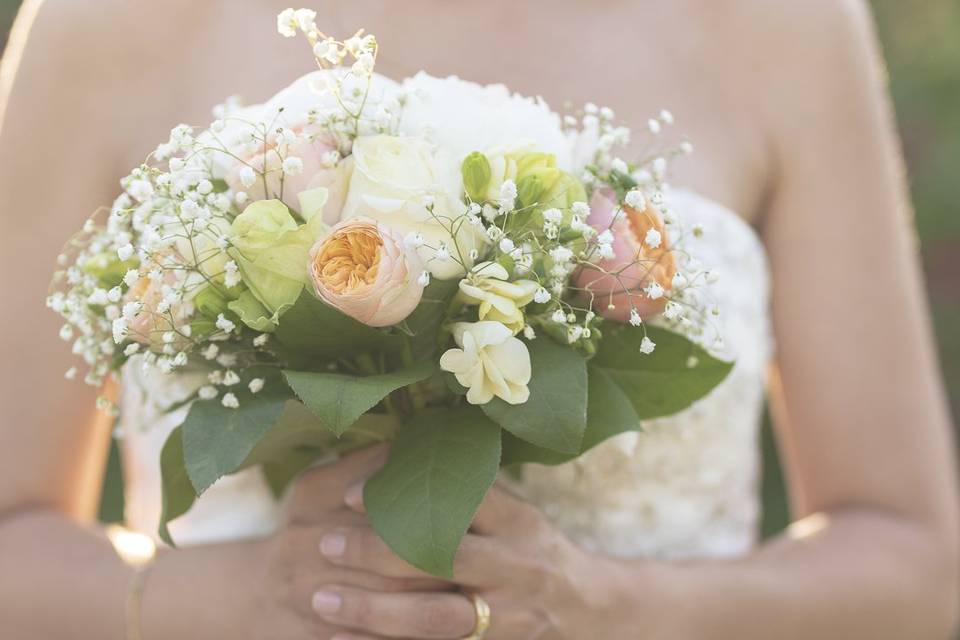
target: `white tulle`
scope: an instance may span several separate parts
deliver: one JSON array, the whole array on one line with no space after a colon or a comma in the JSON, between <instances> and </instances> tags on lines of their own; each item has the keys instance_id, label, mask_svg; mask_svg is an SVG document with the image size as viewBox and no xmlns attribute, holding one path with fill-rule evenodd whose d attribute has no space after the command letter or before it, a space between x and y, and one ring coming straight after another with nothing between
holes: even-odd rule
<instances>
[{"instance_id":1,"label":"white tulle","mask_svg":"<svg viewBox=\"0 0 960 640\"><path fill-rule=\"evenodd\" d=\"M577 461L557 467L526 466L514 488L542 509L571 538L591 549L617 555L675 557L736 555L748 551L755 540L758 516L758 427L762 409L765 370L772 351L768 306L768 269L764 250L752 229L738 216L714 202L688 192L672 192L673 207L686 224L702 223L707 232L696 248L698 259L723 273L713 292L722 310L720 321L728 356L737 360L731 375L707 397L680 414L646 424L642 433L626 433L601 445ZM164 410L190 393L202 380L145 374L132 362L125 373L120 418L126 478L127 520L131 527L152 535L156 533L160 511L160 453L167 435L183 419L185 408L168 414ZM262 535L276 528L280 511L258 469L251 469L216 483L187 514L170 525L173 537L183 545Z\"/></svg>"}]
</instances>

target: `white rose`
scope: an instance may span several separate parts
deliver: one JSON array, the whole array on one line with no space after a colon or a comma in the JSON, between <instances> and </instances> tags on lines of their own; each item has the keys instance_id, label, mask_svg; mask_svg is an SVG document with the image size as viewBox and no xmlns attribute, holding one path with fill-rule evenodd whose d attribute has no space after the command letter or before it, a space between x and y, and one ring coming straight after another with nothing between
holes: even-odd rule
<instances>
[{"instance_id":1,"label":"white rose","mask_svg":"<svg viewBox=\"0 0 960 640\"><path fill-rule=\"evenodd\" d=\"M470 266L469 256L472 250L482 248L483 238L474 226L456 221L467 212L461 198L462 188L459 166L448 154L421 139L379 135L358 138L353 145L353 173L341 219L346 220L362 216L379 221L403 235L420 234L425 244L417 249L423 261L434 277L448 279L465 274L465 270L456 260L462 260ZM458 231L455 244L450 231L451 226ZM433 206L432 216L427 206L431 201ZM444 246L447 251L437 251Z\"/></svg>"},{"instance_id":2,"label":"white rose","mask_svg":"<svg viewBox=\"0 0 960 640\"><path fill-rule=\"evenodd\" d=\"M474 151L483 151L502 146L516 145L518 141L529 141L535 150L556 155L558 168L572 172L573 143L563 130L561 118L540 98L535 99L512 93L503 85L482 85L462 80L456 77L436 78L422 72L403 82L401 89L408 96L400 126L400 134L425 136L449 152L459 161Z\"/></svg>"},{"instance_id":3,"label":"white rose","mask_svg":"<svg viewBox=\"0 0 960 640\"><path fill-rule=\"evenodd\" d=\"M466 397L468 402L475 405L486 404L495 396L511 404L522 404L529 399L528 384L531 378L531 364L528 350L525 344L514 336L512 331L499 322L482 321L474 323L455 323L452 328L454 339L460 348L452 348L444 353L440 360L440 365L443 370L453 373L459 383L468 389Z\"/></svg>"}]
</instances>

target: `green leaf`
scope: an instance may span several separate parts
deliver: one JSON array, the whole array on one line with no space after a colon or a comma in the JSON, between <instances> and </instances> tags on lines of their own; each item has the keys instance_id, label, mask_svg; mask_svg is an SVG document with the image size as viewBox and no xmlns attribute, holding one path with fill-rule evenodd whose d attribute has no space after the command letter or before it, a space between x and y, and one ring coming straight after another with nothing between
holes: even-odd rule
<instances>
[{"instance_id":1,"label":"green leaf","mask_svg":"<svg viewBox=\"0 0 960 640\"><path fill-rule=\"evenodd\" d=\"M714 358L682 336L664 329L647 327L648 336L658 344L653 354L644 355L639 352L639 344L644 335L642 330L611 324L606 326L600 354L588 364L588 394L587 427L578 454L562 453L534 445L504 432L503 441L503 465L532 463L558 465L568 461L610 438L625 432L642 429L641 420L674 413L686 408L705 395L724 379L732 365ZM690 356L696 359L696 366L690 367Z\"/></svg>"},{"instance_id":2,"label":"green leaf","mask_svg":"<svg viewBox=\"0 0 960 640\"><path fill-rule=\"evenodd\" d=\"M574 454L562 453L534 445L505 432L503 442L503 465L534 463L548 465L557 465L567 462L584 453L609 438L627 431L641 429L640 421L629 400L623 392L612 382L607 373L592 366L588 366L588 392L587 425L579 452Z\"/></svg>"},{"instance_id":3,"label":"green leaf","mask_svg":"<svg viewBox=\"0 0 960 640\"><path fill-rule=\"evenodd\" d=\"M512 405L496 397L482 407L483 411L503 428L519 438L535 445L563 453L575 454L579 452L587 421L587 404L588 394L586 361L575 350L560 345L548 339L539 339L528 343L531 358L532 376L529 386L530 396L526 404Z\"/></svg>"},{"instance_id":4,"label":"green leaf","mask_svg":"<svg viewBox=\"0 0 960 640\"><path fill-rule=\"evenodd\" d=\"M413 335L411 339L412 354L416 360L432 357L438 349L438 342L439 334L451 301L458 290L459 280L441 280L433 279L424 290L420 303L409 317L405 321L405 325Z\"/></svg>"},{"instance_id":5,"label":"green leaf","mask_svg":"<svg viewBox=\"0 0 960 640\"><path fill-rule=\"evenodd\" d=\"M371 409L393 391L421 381L431 376L437 368L434 362L424 361L406 369L381 375L360 377L341 374L294 371L287 370L283 372L289 386L303 402L320 420L329 429L338 436L345 432L360 416Z\"/></svg>"},{"instance_id":6,"label":"green leaf","mask_svg":"<svg viewBox=\"0 0 960 640\"><path fill-rule=\"evenodd\" d=\"M168 527L168 523L187 512L193 504L196 496L185 467L182 433L182 427L177 427L169 436L162 450L160 459L162 496L160 524L158 533L161 539L169 545L174 546Z\"/></svg>"},{"instance_id":7,"label":"green leaf","mask_svg":"<svg viewBox=\"0 0 960 640\"><path fill-rule=\"evenodd\" d=\"M183 424L183 449L187 472L197 495L201 494L222 476L232 473L240 468L256 445L271 429L282 413L285 403L290 397L290 392L278 377L269 378L263 390L254 395L246 389L246 382L235 387L240 406L235 409L224 407L219 398L208 400L198 400L192 406Z\"/></svg>"},{"instance_id":8,"label":"green leaf","mask_svg":"<svg viewBox=\"0 0 960 640\"><path fill-rule=\"evenodd\" d=\"M306 468L318 460L325 458L331 459L347 453L393 439L399 428L399 420L393 415L366 413L341 437L337 437L303 404L294 400L288 400L279 419L257 444L239 469L261 465L266 479L275 495L281 497L287 485Z\"/></svg>"},{"instance_id":9,"label":"green leaf","mask_svg":"<svg viewBox=\"0 0 960 640\"><path fill-rule=\"evenodd\" d=\"M393 439L400 425L398 419L387 414L365 414L339 439L327 428L302 404L295 400L287 400L283 405L282 413L241 464L227 473L232 473L262 464L264 476L276 496L280 497L288 484L305 468L320 458L332 457ZM197 495L186 469L183 450L182 427L178 427L169 436L161 455L162 493L162 511L159 532L160 538L172 546L175 542L171 539L168 523L187 512L195 501Z\"/></svg>"},{"instance_id":10,"label":"green leaf","mask_svg":"<svg viewBox=\"0 0 960 640\"><path fill-rule=\"evenodd\" d=\"M473 406L419 416L404 426L391 449L387 464L365 484L364 497L367 512L375 530L394 552L411 564L434 575L452 579L455 553L486 493L495 481L499 467L501 450L500 429Z\"/></svg>"},{"instance_id":11,"label":"green leaf","mask_svg":"<svg viewBox=\"0 0 960 640\"><path fill-rule=\"evenodd\" d=\"M289 484L316 460L320 454L317 450L307 449L290 451L282 462L262 463L263 475L275 498L280 500Z\"/></svg>"},{"instance_id":12,"label":"green leaf","mask_svg":"<svg viewBox=\"0 0 960 640\"><path fill-rule=\"evenodd\" d=\"M314 297L311 292L304 290L295 304L283 316L279 326L274 334L284 356L304 367L315 366L318 361L331 361L343 356L350 356L382 349L397 349L400 343L397 337L365 325L347 316Z\"/></svg>"},{"instance_id":13,"label":"green leaf","mask_svg":"<svg viewBox=\"0 0 960 640\"><path fill-rule=\"evenodd\" d=\"M606 374L611 382L623 393L634 409L638 420L645 420L674 414L686 408L707 394L727 377L734 364L717 359L682 335L663 328L648 326L645 333L657 344L654 352L648 355L639 353L639 346L644 336L643 328L605 322L603 330L604 337L597 354L591 362L591 370L599 370Z\"/></svg>"}]
</instances>

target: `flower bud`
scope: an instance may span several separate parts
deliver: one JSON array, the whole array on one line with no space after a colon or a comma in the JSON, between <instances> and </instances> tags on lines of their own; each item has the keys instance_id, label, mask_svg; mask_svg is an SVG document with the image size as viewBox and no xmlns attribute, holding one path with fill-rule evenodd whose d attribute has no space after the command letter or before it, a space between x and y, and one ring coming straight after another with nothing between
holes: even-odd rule
<instances>
[{"instance_id":1,"label":"flower bud","mask_svg":"<svg viewBox=\"0 0 960 640\"><path fill-rule=\"evenodd\" d=\"M227 309L228 300L221 295L213 286L207 286L198 293L194 300L195 307L201 315L207 318L216 319L219 314L226 313Z\"/></svg>"},{"instance_id":2,"label":"flower bud","mask_svg":"<svg viewBox=\"0 0 960 640\"><path fill-rule=\"evenodd\" d=\"M471 201L478 202L483 202L486 198L492 175L490 162L483 153L475 151L468 155L464 160L461 167L464 188Z\"/></svg>"}]
</instances>

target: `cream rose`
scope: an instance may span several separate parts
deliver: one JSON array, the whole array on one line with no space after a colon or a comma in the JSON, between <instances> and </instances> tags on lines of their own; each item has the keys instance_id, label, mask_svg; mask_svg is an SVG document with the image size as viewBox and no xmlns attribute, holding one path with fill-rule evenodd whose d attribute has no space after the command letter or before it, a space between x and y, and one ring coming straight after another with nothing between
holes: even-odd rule
<instances>
[{"instance_id":1,"label":"cream rose","mask_svg":"<svg viewBox=\"0 0 960 640\"><path fill-rule=\"evenodd\" d=\"M353 173L342 215L343 221L362 216L377 220L403 235L419 234L424 243L417 250L432 275L440 279L450 279L464 274L463 261L469 269L471 251L482 247L483 237L476 227L462 222L465 208L461 198L462 186L459 165L453 158L421 139L415 138L378 135L358 138L353 147ZM451 226L456 232L456 242L451 234ZM440 247L445 247L450 257L446 257ZM433 214L427 208L431 202Z\"/></svg>"},{"instance_id":2,"label":"cream rose","mask_svg":"<svg viewBox=\"0 0 960 640\"><path fill-rule=\"evenodd\" d=\"M342 222L331 229L328 235L316 243L310 252L309 272L315 291L320 299L349 316L369 326L380 327L392 325L404 320L417 306L422 296L424 285L420 277L424 267L416 252L405 247L402 237L386 226L369 219L355 219Z\"/></svg>"},{"instance_id":3,"label":"cream rose","mask_svg":"<svg viewBox=\"0 0 960 640\"><path fill-rule=\"evenodd\" d=\"M466 397L468 402L476 405L485 404L496 396L511 404L522 404L529 399L528 384L531 378L531 364L528 350L525 344L514 336L510 329L498 322L483 321L474 323L455 323L452 327L453 336L459 348L451 348L441 356L440 365L443 370L453 373L459 383L468 389Z\"/></svg>"}]
</instances>

